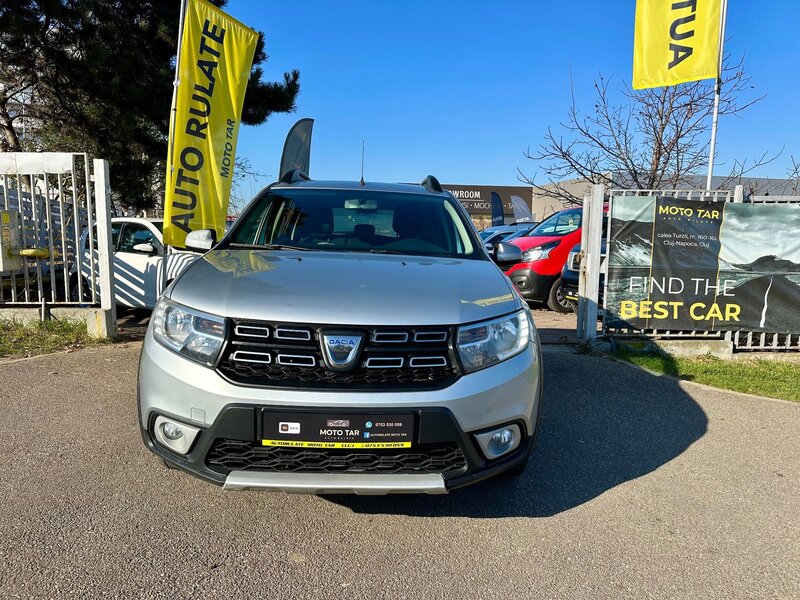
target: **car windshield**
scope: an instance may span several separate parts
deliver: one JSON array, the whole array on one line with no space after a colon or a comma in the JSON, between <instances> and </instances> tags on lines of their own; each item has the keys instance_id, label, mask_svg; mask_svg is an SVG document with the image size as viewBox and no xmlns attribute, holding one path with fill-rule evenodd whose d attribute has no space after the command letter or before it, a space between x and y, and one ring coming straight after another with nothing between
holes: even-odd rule
<instances>
[{"instance_id":1,"label":"car windshield","mask_svg":"<svg viewBox=\"0 0 800 600\"><path fill-rule=\"evenodd\" d=\"M468 231L472 226L462 217L451 198L441 196L360 190L274 189L256 200L253 207L237 222L229 238L230 246L265 247L285 247L304 250L344 252L364 252L469 258L483 258Z\"/></svg>"},{"instance_id":2,"label":"car windshield","mask_svg":"<svg viewBox=\"0 0 800 600\"><path fill-rule=\"evenodd\" d=\"M526 235L529 236L564 236L577 230L581 227L582 211L578 210L570 210L557 213L546 219Z\"/></svg>"}]
</instances>

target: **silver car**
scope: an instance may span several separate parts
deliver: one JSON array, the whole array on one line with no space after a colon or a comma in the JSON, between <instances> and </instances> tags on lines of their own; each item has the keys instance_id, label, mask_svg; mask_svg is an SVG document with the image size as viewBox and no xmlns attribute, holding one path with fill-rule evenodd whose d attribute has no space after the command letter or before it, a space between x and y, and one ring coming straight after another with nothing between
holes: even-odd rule
<instances>
[{"instance_id":1,"label":"silver car","mask_svg":"<svg viewBox=\"0 0 800 600\"><path fill-rule=\"evenodd\" d=\"M400 492L441 493L503 473L521 473L533 449L539 414L542 380L540 345L529 309L499 268L489 259L462 205L432 177L417 185L309 181L295 172L261 192L217 245L211 231L194 231L187 238L187 246L210 250L181 274L160 299L154 311L141 356L138 391L140 425L145 445L167 463L230 489L282 490L287 492L380 494ZM500 244L498 260L519 261L517 247Z\"/></svg>"}]
</instances>

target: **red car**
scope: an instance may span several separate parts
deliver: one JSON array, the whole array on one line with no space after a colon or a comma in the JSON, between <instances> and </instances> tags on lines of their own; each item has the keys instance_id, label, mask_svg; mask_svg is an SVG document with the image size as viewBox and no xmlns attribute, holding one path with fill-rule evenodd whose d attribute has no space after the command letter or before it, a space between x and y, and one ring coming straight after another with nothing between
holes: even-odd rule
<instances>
[{"instance_id":1,"label":"red car","mask_svg":"<svg viewBox=\"0 0 800 600\"><path fill-rule=\"evenodd\" d=\"M546 219L527 235L510 241L523 251L523 261L511 267L506 273L524 298L529 301L546 303L550 309L559 312L569 312L571 308L569 303L564 297L561 290L561 272L570 251L581 239L582 208L574 208L561 211Z\"/></svg>"}]
</instances>

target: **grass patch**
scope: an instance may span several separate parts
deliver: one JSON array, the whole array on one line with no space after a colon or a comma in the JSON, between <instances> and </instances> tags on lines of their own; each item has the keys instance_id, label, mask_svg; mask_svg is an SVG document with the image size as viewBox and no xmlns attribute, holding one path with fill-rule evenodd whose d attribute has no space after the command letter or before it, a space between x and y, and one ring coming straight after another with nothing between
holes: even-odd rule
<instances>
[{"instance_id":1,"label":"grass patch","mask_svg":"<svg viewBox=\"0 0 800 600\"><path fill-rule=\"evenodd\" d=\"M695 358L675 357L666 353L654 352L634 352L620 348L616 355L626 361L655 372L724 389L781 399L800 402L800 363L758 359L729 361L710 356Z\"/></svg>"},{"instance_id":2,"label":"grass patch","mask_svg":"<svg viewBox=\"0 0 800 600\"><path fill-rule=\"evenodd\" d=\"M67 350L72 350L102 344L105 340L93 339L88 335L85 322L73 320L60 320L54 319L46 322L32 322L26 323L10 320L0 320L0 358L13 358L24 357Z\"/></svg>"}]
</instances>

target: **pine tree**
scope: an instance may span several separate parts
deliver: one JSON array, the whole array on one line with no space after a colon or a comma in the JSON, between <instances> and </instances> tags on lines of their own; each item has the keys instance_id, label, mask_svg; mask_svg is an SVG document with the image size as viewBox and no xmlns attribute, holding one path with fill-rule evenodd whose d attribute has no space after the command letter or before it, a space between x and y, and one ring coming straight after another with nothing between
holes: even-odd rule
<instances>
[{"instance_id":1,"label":"pine tree","mask_svg":"<svg viewBox=\"0 0 800 600\"><path fill-rule=\"evenodd\" d=\"M0 151L38 150L84 152L109 160L116 200L139 209L153 205L162 194L179 20L179 2L159 0L0 0ZM244 103L242 122L246 125L262 124L274 113L293 112L299 89L299 71L288 72L280 82L263 81L263 64L267 61L263 33L259 40ZM213 4L223 7L227 0L211 0Z\"/></svg>"}]
</instances>

